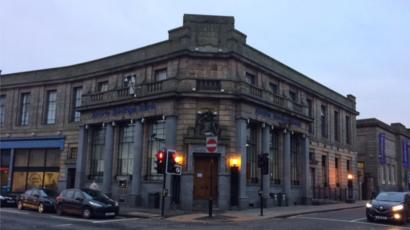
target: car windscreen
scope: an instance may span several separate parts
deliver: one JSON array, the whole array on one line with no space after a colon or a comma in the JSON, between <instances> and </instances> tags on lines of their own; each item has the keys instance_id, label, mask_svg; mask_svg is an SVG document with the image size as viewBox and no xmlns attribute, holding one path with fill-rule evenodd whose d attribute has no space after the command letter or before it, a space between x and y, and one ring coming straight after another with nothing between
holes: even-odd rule
<instances>
[{"instance_id":1,"label":"car windscreen","mask_svg":"<svg viewBox=\"0 0 410 230\"><path fill-rule=\"evenodd\" d=\"M40 190L40 196L43 197L56 197L57 193L53 190L45 189L44 190Z\"/></svg>"},{"instance_id":2,"label":"car windscreen","mask_svg":"<svg viewBox=\"0 0 410 230\"><path fill-rule=\"evenodd\" d=\"M393 192L389 193L385 192L382 192L377 196L375 200L380 201L398 202L400 202L404 201L404 198L405 194L403 193L397 193Z\"/></svg>"},{"instance_id":3,"label":"car windscreen","mask_svg":"<svg viewBox=\"0 0 410 230\"><path fill-rule=\"evenodd\" d=\"M84 195L86 199L95 200L106 200L110 199L109 197L102 192L94 190L89 189L91 190L85 189L87 190L82 190Z\"/></svg>"}]
</instances>

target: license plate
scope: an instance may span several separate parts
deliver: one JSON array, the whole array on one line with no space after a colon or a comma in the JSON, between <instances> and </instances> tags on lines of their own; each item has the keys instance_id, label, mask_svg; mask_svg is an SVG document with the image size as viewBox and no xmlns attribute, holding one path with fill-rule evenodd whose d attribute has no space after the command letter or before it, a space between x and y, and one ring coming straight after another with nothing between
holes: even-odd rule
<instances>
[{"instance_id":1,"label":"license plate","mask_svg":"<svg viewBox=\"0 0 410 230\"><path fill-rule=\"evenodd\" d=\"M375 216L375 219L382 220L387 220L387 217L385 216Z\"/></svg>"},{"instance_id":2,"label":"license plate","mask_svg":"<svg viewBox=\"0 0 410 230\"><path fill-rule=\"evenodd\" d=\"M104 216L115 216L115 212L108 212L104 214L106 215Z\"/></svg>"}]
</instances>

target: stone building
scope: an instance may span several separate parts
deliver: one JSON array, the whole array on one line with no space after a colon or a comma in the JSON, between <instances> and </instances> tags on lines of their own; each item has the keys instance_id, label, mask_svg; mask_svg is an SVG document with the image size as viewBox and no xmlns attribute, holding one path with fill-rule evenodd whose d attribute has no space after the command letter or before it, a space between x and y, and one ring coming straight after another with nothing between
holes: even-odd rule
<instances>
[{"instance_id":1,"label":"stone building","mask_svg":"<svg viewBox=\"0 0 410 230\"><path fill-rule=\"evenodd\" d=\"M410 134L410 130L400 123L394 123L390 125L374 118L369 119L362 119L357 121L358 167L359 182L361 182L360 194L363 199L370 199L372 195L376 194L381 191L408 191L410 188L409 166Z\"/></svg>"},{"instance_id":2,"label":"stone building","mask_svg":"<svg viewBox=\"0 0 410 230\"><path fill-rule=\"evenodd\" d=\"M1 156L8 168L8 183L14 191L21 191L32 186L43 186L59 188L86 186L94 180L101 184L103 191L130 205L156 206L155 193L160 192L163 178L155 172L155 154L162 148L176 149L184 160L182 176L171 176L166 182L170 197L166 201L183 209L201 208L211 196L220 210L235 206L245 208L259 205L258 191L261 181L265 184L263 193L269 205L273 205L275 194L284 193L289 204L309 202L326 189L328 197L330 189L339 189L339 194L347 186L347 173L356 174L356 160L355 143L357 110L354 95L343 96L268 56L246 44L246 35L234 29L234 17L193 15L184 15L183 26L169 31L168 40L120 54L71 66L3 75L0 79ZM257 160L260 153L269 153L269 174L261 177ZM217 153L207 153L205 142L207 135L218 136ZM237 167L240 171L231 171Z\"/></svg>"}]
</instances>

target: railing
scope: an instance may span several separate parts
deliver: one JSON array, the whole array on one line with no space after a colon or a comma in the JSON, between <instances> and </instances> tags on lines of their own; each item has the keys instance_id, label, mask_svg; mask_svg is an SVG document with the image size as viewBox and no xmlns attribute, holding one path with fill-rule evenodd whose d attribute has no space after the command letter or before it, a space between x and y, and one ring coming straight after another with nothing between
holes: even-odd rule
<instances>
[{"instance_id":1,"label":"railing","mask_svg":"<svg viewBox=\"0 0 410 230\"><path fill-rule=\"evenodd\" d=\"M196 87L198 91L204 90L207 91L220 91L221 89L221 80L196 80Z\"/></svg>"},{"instance_id":2,"label":"railing","mask_svg":"<svg viewBox=\"0 0 410 230\"><path fill-rule=\"evenodd\" d=\"M207 79L182 79L178 80L173 78L162 81L142 84L138 85L132 90L126 87L115 89L104 92L99 92L84 94L82 98L82 106L93 105L108 102L118 101L135 97L142 97L154 95L158 95L162 93L179 91L182 92L191 91L195 88L197 92L204 91L208 91L219 92L227 94L237 93L250 96L260 101L266 102L287 110L293 111L297 113L306 115L307 111L306 106L296 103L285 97L260 88L245 82L237 82L229 80Z\"/></svg>"},{"instance_id":3,"label":"railing","mask_svg":"<svg viewBox=\"0 0 410 230\"><path fill-rule=\"evenodd\" d=\"M326 187L316 186L312 188L312 194L314 199L323 199L339 201L345 201L347 197L347 188L337 187L332 188L330 187Z\"/></svg>"},{"instance_id":4,"label":"railing","mask_svg":"<svg viewBox=\"0 0 410 230\"><path fill-rule=\"evenodd\" d=\"M103 92L100 92L85 94L82 97L82 105L91 105L100 103L105 102L116 101L134 97L142 97L165 92L174 91L176 90L176 79L169 79L163 81L144 84L138 85L135 86L134 90L130 90L128 87L115 89Z\"/></svg>"}]
</instances>

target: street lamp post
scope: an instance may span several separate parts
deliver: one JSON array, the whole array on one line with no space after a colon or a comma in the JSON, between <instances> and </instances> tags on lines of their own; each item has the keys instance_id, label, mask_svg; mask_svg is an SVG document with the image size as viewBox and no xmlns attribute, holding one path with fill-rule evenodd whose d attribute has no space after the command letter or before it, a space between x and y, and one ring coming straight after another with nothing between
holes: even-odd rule
<instances>
[{"instance_id":1,"label":"street lamp post","mask_svg":"<svg viewBox=\"0 0 410 230\"><path fill-rule=\"evenodd\" d=\"M354 203L353 190L353 180L354 178L352 174L350 172L347 176L348 184L348 198L346 200L347 203Z\"/></svg>"}]
</instances>

